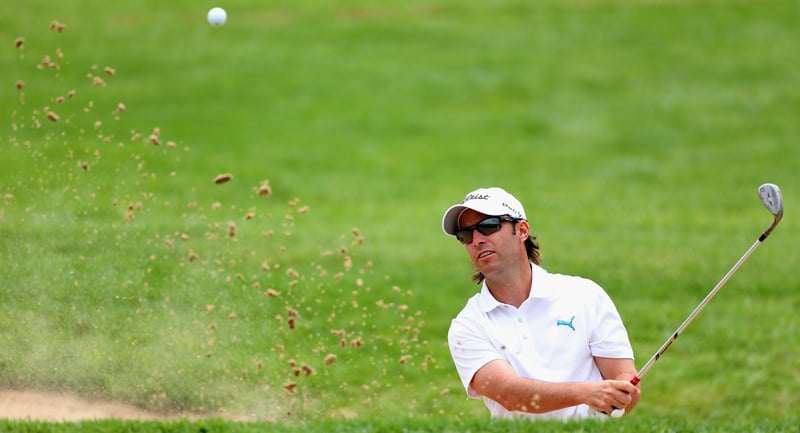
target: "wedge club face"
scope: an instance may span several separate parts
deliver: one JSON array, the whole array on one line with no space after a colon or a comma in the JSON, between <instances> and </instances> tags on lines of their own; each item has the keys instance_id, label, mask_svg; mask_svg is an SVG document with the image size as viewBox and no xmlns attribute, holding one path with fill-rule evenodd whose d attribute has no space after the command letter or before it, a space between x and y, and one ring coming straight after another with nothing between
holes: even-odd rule
<instances>
[{"instance_id":1,"label":"wedge club face","mask_svg":"<svg viewBox=\"0 0 800 433\"><path fill-rule=\"evenodd\" d=\"M767 183L760 186L758 190L759 197L766 208L771 212L774 217L774 221L758 240L762 241L765 240L780 221L783 215L783 199L779 187L776 185L771 183Z\"/></svg>"},{"instance_id":2,"label":"wedge club face","mask_svg":"<svg viewBox=\"0 0 800 433\"><path fill-rule=\"evenodd\" d=\"M770 183L767 183L760 186L758 190L759 197L765 206L772 214L776 218L776 222L782 218L783 214L783 202L781 192L778 186Z\"/></svg>"}]
</instances>

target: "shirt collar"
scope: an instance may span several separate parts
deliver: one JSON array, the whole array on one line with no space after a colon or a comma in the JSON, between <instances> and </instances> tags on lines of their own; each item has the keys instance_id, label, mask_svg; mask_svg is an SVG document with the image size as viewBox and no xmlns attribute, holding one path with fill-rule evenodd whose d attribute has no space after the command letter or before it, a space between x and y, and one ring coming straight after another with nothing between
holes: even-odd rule
<instances>
[{"instance_id":1,"label":"shirt collar","mask_svg":"<svg viewBox=\"0 0 800 433\"><path fill-rule=\"evenodd\" d=\"M543 281L547 278L548 273L545 269L533 263L530 263L532 271L532 278L530 294L528 299L537 298L549 298L552 292L551 287ZM479 304L481 311L488 312L504 304L498 301L492 294L488 288L484 279L479 297Z\"/></svg>"}]
</instances>

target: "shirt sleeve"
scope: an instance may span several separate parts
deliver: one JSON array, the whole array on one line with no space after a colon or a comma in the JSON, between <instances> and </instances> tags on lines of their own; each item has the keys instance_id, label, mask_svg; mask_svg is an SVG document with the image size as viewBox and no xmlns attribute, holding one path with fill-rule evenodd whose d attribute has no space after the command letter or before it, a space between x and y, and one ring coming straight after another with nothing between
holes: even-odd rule
<instances>
[{"instance_id":1,"label":"shirt sleeve","mask_svg":"<svg viewBox=\"0 0 800 433\"><path fill-rule=\"evenodd\" d=\"M490 362L499 359L504 359L476 319L462 314L455 318L451 323L448 334L448 346L457 371L468 396L475 398L481 397L470 386L471 381L479 369ZM483 314L478 311L474 314Z\"/></svg>"},{"instance_id":2,"label":"shirt sleeve","mask_svg":"<svg viewBox=\"0 0 800 433\"><path fill-rule=\"evenodd\" d=\"M597 294L596 305L596 324L590 338L590 348L593 356L609 358L622 358L633 359L633 351L629 339L628 334L620 315L613 302L606 292L598 286L599 290Z\"/></svg>"}]
</instances>

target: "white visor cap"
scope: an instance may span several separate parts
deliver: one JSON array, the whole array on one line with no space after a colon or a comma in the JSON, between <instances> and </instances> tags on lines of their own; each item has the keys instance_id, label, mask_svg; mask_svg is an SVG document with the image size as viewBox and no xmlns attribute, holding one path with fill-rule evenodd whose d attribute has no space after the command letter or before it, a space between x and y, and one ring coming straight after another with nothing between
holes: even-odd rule
<instances>
[{"instance_id":1,"label":"white visor cap","mask_svg":"<svg viewBox=\"0 0 800 433\"><path fill-rule=\"evenodd\" d=\"M498 187L491 187L489 188L481 188L467 194L462 202L448 208L443 217L442 224L444 232L450 235L456 235L459 229L459 220L462 213L467 209L471 209L488 216L495 216L508 215L514 218L522 220L527 220L523 206L515 197L503 189Z\"/></svg>"}]
</instances>

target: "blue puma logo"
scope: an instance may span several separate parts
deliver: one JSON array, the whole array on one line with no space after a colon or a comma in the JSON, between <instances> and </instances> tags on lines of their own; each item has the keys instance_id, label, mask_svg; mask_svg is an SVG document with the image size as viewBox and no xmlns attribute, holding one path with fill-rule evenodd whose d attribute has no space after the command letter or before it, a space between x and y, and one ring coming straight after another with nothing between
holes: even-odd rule
<instances>
[{"instance_id":1,"label":"blue puma logo","mask_svg":"<svg viewBox=\"0 0 800 433\"><path fill-rule=\"evenodd\" d=\"M575 316L572 316L572 317L569 322L562 320L557 320L557 326L566 326L570 328L574 331L576 330L573 324Z\"/></svg>"}]
</instances>

